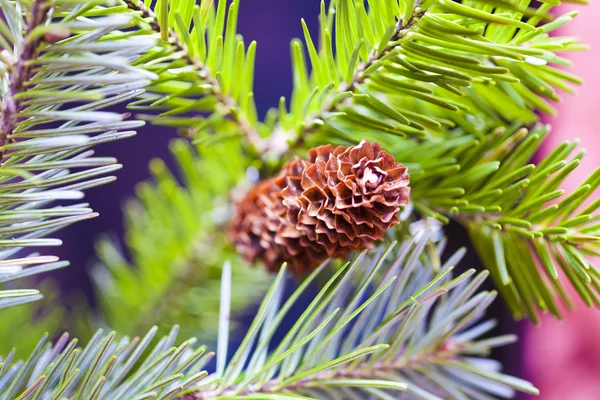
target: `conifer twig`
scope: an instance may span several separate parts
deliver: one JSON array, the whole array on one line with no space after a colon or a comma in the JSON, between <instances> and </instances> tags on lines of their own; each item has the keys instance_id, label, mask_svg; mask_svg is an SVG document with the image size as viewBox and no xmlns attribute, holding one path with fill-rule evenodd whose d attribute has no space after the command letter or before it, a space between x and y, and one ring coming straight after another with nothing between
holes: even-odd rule
<instances>
[{"instance_id":1,"label":"conifer twig","mask_svg":"<svg viewBox=\"0 0 600 400\"><path fill-rule=\"evenodd\" d=\"M234 386L219 393L212 389L202 388L179 398L182 400L212 400L219 397L235 396L245 396L255 394L260 394L294 393L301 389L310 387L312 383L319 381L330 381L346 379L374 379L383 377L387 374L410 369L423 365L438 362L442 364L446 361L451 361L462 352L462 348L456 345L452 340L448 340L444 345L421 354L417 357L407 358L401 354L393 359L374 363L365 360L359 364L333 372L326 370L303 378L288 385L282 386L279 379L273 379L255 390L251 385L238 392Z\"/></svg>"},{"instance_id":2,"label":"conifer twig","mask_svg":"<svg viewBox=\"0 0 600 400\"><path fill-rule=\"evenodd\" d=\"M43 0L35 0L32 5L29 22L26 29L25 40L17 60L15 60L13 67L13 71L9 78L8 89L4 96L2 108L0 110L0 147L5 145L10 140L9 136L13 131L18 119L17 115L20 110L20 100L14 97L19 93L23 91L25 83L31 78L31 73L32 67L28 62L36 56L42 38L36 38L32 40L28 39L31 32L37 27L45 23L51 2ZM0 160L5 157L5 152L0 149Z\"/></svg>"},{"instance_id":3,"label":"conifer twig","mask_svg":"<svg viewBox=\"0 0 600 400\"><path fill-rule=\"evenodd\" d=\"M98 216L87 204L74 204L69 202L83 198L84 190L112 182L117 178L109 174L122 168L113 157L94 157L94 146L132 136L143 121L125 121L127 114L102 110L141 94L142 88L156 78L155 74L130 65L140 54L154 46L153 38L137 35L137 41L121 42L116 46L129 57L119 57L105 49L115 47L116 41L107 37L109 31L130 27L131 17L95 13L100 9L105 13L109 10L97 1L85 2L66 0L31 0L27 1L2 1L0 17L0 67L2 100L0 110L0 163L2 192L0 228L1 284L67 266L68 262L59 261L57 257L23 253L32 247L60 246L63 241L46 237L63 227ZM41 299L38 290L0 290L0 309Z\"/></svg>"},{"instance_id":4,"label":"conifer twig","mask_svg":"<svg viewBox=\"0 0 600 400\"><path fill-rule=\"evenodd\" d=\"M223 93L217 80L206 65L196 58L191 56L185 45L174 30L169 30L170 43L176 51L182 54L182 57L188 65L193 67L200 77L210 85L218 103L226 110L226 117L228 117L238 125L242 133L255 148L260 151L264 151L266 145L265 141L247 119L234 110L239 109L239 106L231 96ZM154 31L160 32L160 25L157 16L153 10L147 7L140 0L137 5L134 0L123 0L128 8L141 13L142 18L148 22Z\"/></svg>"},{"instance_id":5,"label":"conifer twig","mask_svg":"<svg viewBox=\"0 0 600 400\"><path fill-rule=\"evenodd\" d=\"M306 125L302 131L297 133L293 142L287 146L286 142L289 133L281 129L275 131L263 149L263 154L274 151L283 155L287 155L294 154L299 147L304 143L306 136L316 130L320 125L314 123ZM381 52L377 49L373 49L368 61L361 63L358 67L351 82L342 83L337 89L329 98L334 99L338 94L346 92L354 92L359 84L363 83L374 71L369 68L376 62L382 59L396 47L388 44ZM396 28L389 42L396 42L403 38L406 34L406 30L414 26L425 13L425 11L414 12L412 17L406 22L402 20L398 21ZM337 111L337 107L340 103L335 104L330 101L316 114L307 119L313 121L323 119L325 114Z\"/></svg>"}]
</instances>

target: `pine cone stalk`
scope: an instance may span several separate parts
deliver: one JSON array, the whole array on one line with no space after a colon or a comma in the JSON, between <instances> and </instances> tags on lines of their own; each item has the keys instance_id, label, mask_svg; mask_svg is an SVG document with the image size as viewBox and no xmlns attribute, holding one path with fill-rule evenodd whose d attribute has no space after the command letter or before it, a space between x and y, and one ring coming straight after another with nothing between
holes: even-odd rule
<instances>
[{"instance_id":1,"label":"pine cone stalk","mask_svg":"<svg viewBox=\"0 0 600 400\"><path fill-rule=\"evenodd\" d=\"M229 227L229 236L243 258L253 263L261 260L272 273L278 271L283 262L287 262L294 273L299 276L305 275L329 257L344 258L352 252L371 248L375 241L382 240L386 230L399 222L400 208L408 203L410 191L408 170L392 156L381 149L380 145L363 140L360 144L352 147L324 145L309 150L309 161L295 157L274 177L260 183L250 190L238 205Z\"/></svg>"}]
</instances>

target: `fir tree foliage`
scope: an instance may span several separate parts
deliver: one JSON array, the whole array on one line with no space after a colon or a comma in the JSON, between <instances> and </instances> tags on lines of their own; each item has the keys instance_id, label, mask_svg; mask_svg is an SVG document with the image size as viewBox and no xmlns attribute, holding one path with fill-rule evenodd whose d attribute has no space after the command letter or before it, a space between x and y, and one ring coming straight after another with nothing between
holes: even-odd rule
<instances>
[{"instance_id":1,"label":"fir tree foliage","mask_svg":"<svg viewBox=\"0 0 600 400\"><path fill-rule=\"evenodd\" d=\"M580 214L575 210L594 192L595 174L574 193L566 194L559 188L562 181L578 164L583 152L568 158L576 145L564 144L537 166L529 163L549 128L538 125L539 112L555 113L548 100L559 100L558 90L572 92L570 85L581 81L562 69L571 63L557 53L585 48L575 38L550 35L556 29L575 18L576 11L555 17L550 13L556 2L544 2L537 8L527 2L451 1L341 0L322 2L318 36L312 35L303 21L304 41L294 40L291 45L294 89L288 108L283 97L278 110L272 109L264 122L257 122L252 100L252 79L255 42L247 46L235 29L240 2L156 1L137 2L133 0L125 3L141 17L140 28L160 33L163 47L142 66L161 77L132 109L164 111L151 119L154 123L185 127L185 132L204 144L240 136L247 150L262 159L263 167L278 165L286 156L303 155L305 148L324 143L352 145L364 138L377 141L398 160L409 165L415 210L420 216L436 218L446 224L451 218L463 224L478 241L475 246L517 319L525 316L537 322L541 311L560 317L556 296L571 307L562 282L570 282L588 306L598 305L599 274L586 257L596 254L597 233L593 205ZM538 272L537 263L544 265L543 273ZM561 269L567 278L558 280Z\"/></svg>"},{"instance_id":2,"label":"fir tree foliage","mask_svg":"<svg viewBox=\"0 0 600 400\"><path fill-rule=\"evenodd\" d=\"M435 252L424 252L432 237L430 230L419 230L411 240L382 246L371 253L363 253L332 274L279 344L273 343L273 336L293 306L317 278L325 273L325 264L303 282L288 298L284 298L285 265L268 291L246 336L233 356L228 358L228 320L231 290L231 267L227 264L223 269L220 327L216 372L209 374L203 370L212 355L193 338L175 346L178 326L151 346L158 329L152 328L144 338L118 339L114 332L106 335L99 331L83 349L65 334L52 346L44 337L27 361L13 361L11 354L0 363L0 399L173 399L256 399L397 398L398 392L405 391L407 397L421 399L511 397L515 390L538 393L528 382L502 374L496 363L486 357L491 349L515 341L512 335L483 339L482 335L494 327L494 321L484 319L484 312L495 296L494 292L476 292L488 273L471 271L452 277L452 265L460 260L463 252L456 253L443 263L439 258L445 243L439 243ZM436 273L431 263L442 265Z\"/></svg>"},{"instance_id":3,"label":"fir tree foliage","mask_svg":"<svg viewBox=\"0 0 600 400\"><path fill-rule=\"evenodd\" d=\"M283 109L279 132L292 141L288 151L293 152L304 143L322 142L325 138L343 143L353 143L357 135L387 143L397 143L400 136L427 142L443 140L449 136L468 135L480 138L492 129L517 121L526 127L537 120L536 111L554 112L544 99L558 100L557 88L569 90L568 83L580 81L555 67L570 64L555 52L582 48L573 38L550 37L549 33L570 20L577 13L570 13L555 19L549 14L553 4L544 2L538 9L529 8L529 1L513 4L509 2L467 1L459 3L450 1L380 1L340 0L321 4L319 43L311 35L303 22L305 42L293 41L294 90L288 114Z\"/></svg>"},{"instance_id":4,"label":"fir tree foliage","mask_svg":"<svg viewBox=\"0 0 600 400\"><path fill-rule=\"evenodd\" d=\"M230 137L243 136L257 143L269 131L258 122L253 96L254 63L256 52L256 42L247 43L236 33L239 1L202 1L198 6L194 0L160 0L156 1L126 0L124 4L137 15L142 31L154 32L161 40L160 45L142 59L138 65L160 76L140 99L128 107L141 113L137 116L159 125L179 127L186 134L194 137L205 132L220 132ZM161 110L157 115L143 114L148 110Z\"/></svg>"},{"instance_id":5,"label":"fir tree foliage","mask_svg":"<svg viewBox=\"0 0 600 400\"><path fill-rule=\"evenodd\" d=\"M572 302L558 279L561 270L588 306L598 306L599 273L587 258L598 253L597 200L582 209L581 204L589 198L600 183L597 170L570 194L559 188L565 179L579 164L585 152L576 150L577 141L563 143L537 165L529 163L549 132L548 126L536 125L529 129L516 125L498 128L482 139L462 137L452 139L454 143L430 143L423 157L416 153L417 144L399 150L413 174L412 194L415 209L424 215L447 222L449 216L461 223L468 229L475 247L515 316L538 321L538 310L562 317L555 295L570 309Z\"/></svg>"},{"instance_id":6,"label":"fir tree foliage","mask_svg":"<svg viewBox=\"0 0 600 400\"><path fill-rule=\"evenodd\" d=\"M487 358L492 348L514 341L515 337L484 338L495 324L482 316L496 293L477 290L489 272L451 275L460 253L442 261L443 246L426 227L453 219L467 227L479 254L515 316L537 320L541 311L560 316L556 295L568 304L561 272L589 306L599 305L600 273L589 263L598 248L597 200L582 208L600 182L596 172L569 194L559 187L583 156L573 141L559 146L536 165L530 161L550 129L539 124L539 112L552 113L551 101L580 80L561 69L570 63L556 52L582 49L575 39L549 34L575 16L575 12L556 17L549 11L560 2L549 0L536 4L491 0L334 0L322 3L318 36L304 28L304 39L291 42L294 90L288 105L284 99L260 122L256 114L252 91L256 43L247 44L235 29L241 1L187 0L0 0L0 65L2 104L0 112L0 180L0 284L65 266L55 257L26 252L26 248L61 244L48 236L65 225L96 216L87 204L79 204L83 190L115 179L108 175L120 168L114 159L94 156L93 145L131 136L145 121L178 128L197 143L197 150L179 141L172 145L183 185L157 160L151 165L155 182L141 185L138 200L128 206L127 246L132 259L105 240L98 248L104 265L94 273L107 324L134 336L143 324L128 318L134 310L143 316L181 277L200 276L207 294L220 289L222 300L206 305L215 325L219 306L216 373L204 371L211 355L193 339L179 344L177 326L151 347L159 328L154 328L142 339L116 339L118 334L97 332L83 349L64 335L52 346L45 335L27 361L15 361L15 351L0 359L0 399L121 399L396 398L403 390L409 399L513 397L515 390L536 394L532 384L501 374L499 364ZM235 354L228 356L230 312L237 308L238 283L253 275L220 237L234 185L274 172L283 162L316 144L356 144L363 138L380 142L385 149L409 167L413 202L404 212L405 223L372 253L360 254L338 269L323 265L303 282L290 298L284 299L285 265L268 291L247 334ZM200 335L205 328L197 315L206 297L182 286L181 302L168 303L158 322L162 328L172 313ZM319 276L329 278L279 344L274 338L289 311ZM1 290L0 309L40 298L38 290ZM103 109L126 101L137 118ZM201 248L211 248L210 257L197 257ZM28 305L22 316L36 311Z\"/></svg>"},{"instance_id":7,"label":"fir tree foliage","mask_svg":"<svg viewBox=\"0 0 600 400\"><path fill-rule=\"evenodd\" d=\"M143 122L126 120L129 115L102 109L136 98L156 76L149 71L132 66L133 61L154 45L154 39L142 37L130 41L129 34L120 30L131 28L133 21L126 15L105 13L104 1L73 2L68 0L4 1L0 2L3 17L0 21L0 66L2 106L0 114L0 143L2 192L0 198L0 283L4 284L20 278L63 267L69 264L53 256L29 254L26 248L61 245L61 240L46 237L64 226L97 216L88 204L75 202L83 198L83 190L110 182L115 179L111 174L121 168L114 158L94 156L92 148L96 145L132 136ZM41 298L36 289L0 290L0 309Z\"/></svg>"}]
</instances>

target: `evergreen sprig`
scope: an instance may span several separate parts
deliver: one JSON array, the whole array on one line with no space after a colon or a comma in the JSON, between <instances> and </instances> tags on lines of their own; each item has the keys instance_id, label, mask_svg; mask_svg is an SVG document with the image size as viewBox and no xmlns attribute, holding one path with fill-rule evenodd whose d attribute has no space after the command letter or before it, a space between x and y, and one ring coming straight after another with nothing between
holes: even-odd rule
<instances>
[{"instance_id":1,"label":"evergreen sprig","mask_svg":"<svg viewBox=\"0 0 600 400\"><path fill-rule=\"evenodd\" d=\"M16 361L14 351L0 361L0 399L251 399L396 398L402 390L412 399L512 397L515 390L538 393L530 383L500 373L498 364L487 358L492 348L514 341L515 337L481 338L495 326L483 314L497 293L477 290L489 272L450 275L462 251L442 262L443 243L433 240L428 221L454 219L466 226L482 259L515 315L537 321L539 311L560 316L555 295L570 303L558 278L561 270L588 305L600 305L600 274L586 257L598 254L597 199L581 207L600 183L598 171L568 195L558 188L582 157L575 143L564 143L536 165L529 163L549 129L538 124L537 112L554 112L545 99L558 100L557 91L580 81L557 67L570 64L555 52L583 48L572 38L549 35L576 15L572 12L554 19L550 12L556 1L514 3L494 0L368 0L322 1L318 44L304 24L305 42L291 42L295 88L288 108L284 100L259 123L252 94L255 42L247 45L235 29L240 1L186 0L0 0L0 91L3 97L0 112L0 284L67 265L55 257L24 253L25 248L61 244L46 236L66 225L96 216L87 204L71 204L86 189L114 180L109 174L120 168L115 159L93 157L93 145L130 136L143 122L126 120L130 115L102 110L125 101L135 111L163 113L137 116L157 124L179 127L200 145L198 152L178 140L173 147L183 185L158 160L152 163L154 183L141 185L138 200L128 205L128 245L132 261L106 241L100 247L104 265L95 274L107 324L134 335L156 310L162 327L172 313L200 334L199 312L219 323L215 373L203 370L212 356L192 338L178 346L176 326L151 349L150 343L160 328L152 328L144 338L116 340L117 334L98 332L84 349L64 335L52 346L44 336L28 360ZM315 144L355 144L362 139L375 140L409 168L413 203L403 214L404 223L372 253L362 253L340 268L319 267L285 300L285 264L268 291L244 340L232 357L228 357L230 313L236 309L237 279L253 276L225 244L221 229L229 214L232 190L246 173L250 183ZM291 311L319 279L320 290L280 341L274 340ZM0 290L0 309L40 298L38 290ZM209 293L222 289L219 304L193 292L199 279Z\"/></svg>"},{"instance_id":2,"label":"evergreen sprig","mask_svg":"<svg viewBox=\"0 0 600 400\"><path fill-rule=\"evenodd\" d=\"M412 143L397 147L397 152L406 162L412 177L412 197L415 210L421 215L438 219L444 224L451 218L461 223L468 229L475 247L516 317L526 316L538 322L538 311L549 312L558 317L562 315L555 298L560 297L567 306L571 308L571 303L558 276L561 270L588 307L599 306L600 275L588 258L597 254L600 240L597 223L598 200L594 200L592 196L600 182L597 170L570 194L559 187L579 163L585 152L576 150L578 141L563 143L536 165L530 162L550 130L547 126L537 125L530 130L515 125L507 129L498 128L484 137L459 136L447 141L427 144ZM590 204L581 210L581 205L586 201ZM539 264L545 272L540 274Z\"/></svg>"},{"instance_id":3,"label":"evergreen sprig","mask_svg":"<svg viewBox=\"0 0 600 400\"><path fill-rule=\"evenodd\" d=\"M282 98L279 125L270 139L274 153L296 153L301 146L333 141L348 144L363 138L391 142L403 137L424 141L444 139L450 132L479 135L494 128L518 121L525 125L537 121L536 111L554 112L544 99L559 100L555 88L569 90L568 82L580 83L578 79L556 67L571 64L555 52L583 48L573 39L548 34L573 18L577 12L571 12L555 19L549 14L554 2L545 2L537 9L529 7L530 1L513 4L509 2L428 0L424 1L402 0L368 1L368 8L363 0L337 0L329 3L321 2L319 41L318 46L303 21L305 44L298 40L292 42L294 89L288 113ZM304 46L309 53L307 63Z\"/></svg>"},{"instance_id":4,"label":"evergreen sprig","mask_svg":"<svg viewBox=\"0 0 600 400\"><path fill-rule=\"evenodd\" d=\"M546 161L533 171L528 163L544 136L536 125L538 112L555 112L545 99L558 100L557 89L570 91L569 83L580 83L579 79L558 68L571 64L556 52L583 48L574 38L549 35L576 16L574 11L555 18L550 13L555 2L545 2L535 9L528 2L500 4L477 0L457 3L444 0L410 1L389 0L374 1L350 0L322 1L318 44L303 22L305 44L295 39L291 45L294 85L289 111L283 98L278 112L270 112L266 121L258 124L251 99L255 42L247 48L235 29L240 0L228 2L158 1L137 2L133 0L124 2L141 16L140 30L160 33L164 43L138 64L159 75L150 94L132 105L133 109L167 109L152 122L193 128L192 137L208 143L238 136L247 139L245 149L260 156L265 162L279 164L283 155L301 155L307 147L324 143L351 145L365 138L378 141L398 159L409 165L417 212L446 222L452 217L468 227L473 237L490 238L475 244L516 317L538 318L536 309L560 315L554 299L556 292L569 304L556 270L564 268L568 279L588 305L596 304L597 280L584 256L594 254L595 230L578 224L585 215L565 226L533 222L553 198L542 198L540 190L532 190L529 180L533 177L544 188L555 184L553 191L557 198L559 183L575 162L548 173ZM537 271L535 259L519 256L521 251L507 239L515 234L523 236L547 272L549 282ZM523 168L522 174L510 175L512 168Z\"/></svg>"},{"instance_id":5,"label":"evergreen sprig","mask_svg":"<svg viewBox=\"0 0 600 400\"><path fill-rule=\"evenodd\" d=\"M2 107L0 111L0 154L2 158L0 177L2 188L0 199L0 284L69 265L55 257L22 253L24 248L61 245L61 240L44 237L65 226L97 216L87 204L70 204L83 197L83 190L113 181L115 177L108 175L122 168L113 157L94 157L93 147L99 144L132 136L143 122L126 120L128 115L101 110L139 96L143 87L156 78L153 73L130 65L155 44L152 38L140 37L135 40L126 40L131 33L119 30L131 27L132 19L120 14L105 14L104 1L75 2L67 0L46 1L40 0L14 2L3 0L0 24L0 91L2 95ZM40 298L38 290L19 290L0 291L0 309ZM62 205L54 206L58 200Z\"/></svg>"},{"instance_id":6,"label":"evergreen sprig","mask_svg":"<svg viewBox=\"0 0 600 400\"><path fill-rule=\"evenodd\" d=\"M223 272L220 326L224 330L219 337L216 372L210 375L202 370L212 355L192 339L174 347L178 327L174 329L149 351L149 344L156 331L154 327L143 339L117 340L114 333L105 336L99 331L84 349L78 349L76 340L69 342L66 334L53 346L43 339L26 363L5 359L0 377L0 399L60 399L64 397L92 399L204 399L271 399L378 398L395 398L399 391L407 391L409 398L489 398L494 395L509 397L515 389L531 393L537 393L530 383L498 373L496 364L485 358L491 348L515 341L513 335L484 339L479 338L495 326L492 320L482 320L484 311L496 295L491 291L473 295L488 273L474 274L473 269L453 279L451 266L461 258L461 251L445 261L438 273L433 273L428 257L435 257L438 264L443 245L426 256L424 250L431 237L427 231L420 231L409 241L380 248L371 254L362 254L333 274L279 343L273 343L274 334L292 307L323 271L325 264L307 278L289 298L284 299L285 267L281 271L265 297L246 337L231 359L227 356L229 299L231 293L230 268L225 266Z\"/></svg>"},{"instance_id":7,"label":"evergreen sprig","mask_svg":"<svg viewBox=\"0 0 600 400\"><path fill-rule=\"evenodd\" d=\"M131 110L165 110L157 116L140 115L156 124L181 128L187 136L196 137L205 133L227 132L228 136L241 136L260 149L263 142L253 97L254 62L256 50L256 41L246 45L236 31L239 6L239 1L227 2L202 1L198 6L195 0L161 0L157 1L125 0L125 4L138 15L141 30L153 32L161 38L161 45L145 56L138 64L159 76L147 93L138 101L130 105Z\"/></svg>"}]
</instances>

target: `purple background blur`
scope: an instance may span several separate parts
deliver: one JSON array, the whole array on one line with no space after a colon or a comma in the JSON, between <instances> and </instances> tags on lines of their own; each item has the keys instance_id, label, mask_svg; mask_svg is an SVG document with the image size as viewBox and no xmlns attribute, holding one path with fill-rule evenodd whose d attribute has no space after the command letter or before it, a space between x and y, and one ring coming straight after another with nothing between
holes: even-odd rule
<instances>
[{"instance_id":1,"label":"purple background blur","mask_svg":"<svg viewBox=\"0 0 600 400\"><path fill-rule=\"evenodd\" d=\"M518 345L509 346L494 355L505 364L505 371L521 376L524 374L543 390L540 399L600 399L600 346L597 339L600 334L600 316L597 312L568 316L568 324L546 320L541 328L531 329L527 323L515 325L507 314L501 302L497 300L491 313L501 321L498 333L527 332L528 337ZM122 234L122 216L121 207L125 199L134 195L135 184L150 177L146 166L153 157L161 157L170 165L171 160L167 144L176 134L174 130L147 125L135 138L102 146L97 149L98 155L117 157L125 166L118 174L118 180L109 186L91 190L87 194L87 200L101 216L93 220L77 224L62 231L59 236L65 243L57 252L61 258L71 261L72 266L59 272L57 277L64 293L83 290L91 298L92 289L86 270L93 260L95 239L102 233ZM289 51L289 43L292 38L302 36L300 18L304 17L312 32L316 30L320 0L275 1L271 0L244 0L241 5L239 29L248 44L252 39L258 42L256 66L255 93L259 113L262 117L269 107L277 105L280 96L289 96L292 84ZM576 136L582 137L590 149L596 142L591 130L592 124L588 122L598 108L597 93L600 83L593 60L598 60L597 53L575 55L579 66L575 70L586 78L587 84L579 98L568 97L560 120L550 121L556 125L553 143L569 137L569 132L577 131ZM571 26L566 34L582 35L587 43L600 40L593 36L594 22L600 19L600 6L588 6L584 16ZM566 380L560 375L566 368L566 359L578 366L568 386L579 388L576 396L556 391L556 387ZM456 226L451 226L454 249L464 244L466 233ZM583 168L590 170L600 163L599 154L590 154ZM462 267L480 267L471 250ZM588 377L591 383L587 386L580 380ZM591 329L592 335L580 337ZM572 126L568 132L565 126ZM595 323L595 332L591 327Z\"/></svg>"}]
</instances>

